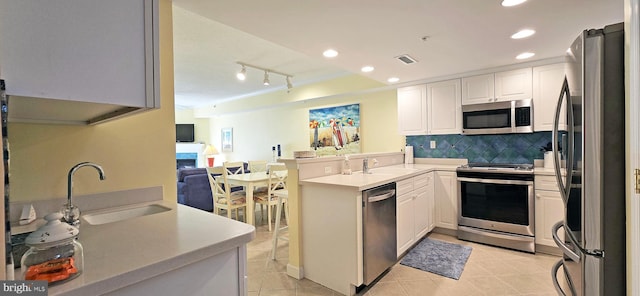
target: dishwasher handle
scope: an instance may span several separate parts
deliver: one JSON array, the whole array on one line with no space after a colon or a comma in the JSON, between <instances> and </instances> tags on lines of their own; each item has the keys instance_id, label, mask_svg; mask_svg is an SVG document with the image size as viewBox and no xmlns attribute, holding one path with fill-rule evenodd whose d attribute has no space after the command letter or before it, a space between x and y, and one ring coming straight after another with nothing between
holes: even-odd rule
<instances>
[{"instance_id":1,"label":"dishwasher handle","mask_svg":"<svg viewBox=\"0 0 640 296\"><path fill-rule=\"evenodd\" d=\"M392 190L389 190L377 195L370 196L367 198L367 202L371 203L380 201L385 200L394 196L395 196L396 190L394 189L390 189Z\"/></svg>"}]
</instances>

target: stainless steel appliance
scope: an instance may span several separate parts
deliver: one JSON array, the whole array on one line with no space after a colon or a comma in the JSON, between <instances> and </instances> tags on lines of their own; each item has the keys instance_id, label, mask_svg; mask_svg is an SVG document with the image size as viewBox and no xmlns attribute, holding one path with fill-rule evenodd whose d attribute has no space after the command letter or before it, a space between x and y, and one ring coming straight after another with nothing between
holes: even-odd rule
<instances>
[{"instance_id":1,"label":"stainless steel appliance","mask_svg":"<svg viewBox=\"0 0 640 296\"><path fill-rule=\"evenodd\" d=\"M531 164L470 164L461 166L457 170L459 212L458 217L458 238L465 240L474 241L498 246L530 252L535 252L534 229L535 223L534 208L533 169Z\"/></svg>"},{"instance_id":2,"label":"stainless steel appliance","mask_svg":"<svg viewBox=\"0 0 640 296\"><path fill-rule=\"evenodd\" d=\"M533 108L531 99L518 100L480 104L464 105L462 107L463 126L462 131L463 134L494 134L517 133L533 133Z\"/></svg>"},{"instance_id":3,"label":"stainless steel appliance","mask_svg":"<svg viewBox=\"0 0 640 296\"><path fill-rule=\"evenodd\" d=\"M397 262L396 201L396 187L395 183L388 184L363 191L363 256L364 284L368 285L372 282L387 269Z\"/></svg>"},{"instance_id":4,"label":"stainless steel appliance","mask_svg":"<svg viewBox=\"0 0 640 296\"><path fill-rule=\"evenodd\" d=\"M560 295L626 295L625 216L625 157L624 44L623 23L596 30L586 30L576 39L567 52L567 70L559 100L553 136L557 136L560 105L566 100L567 106L568 139L566 160L567 166L566 178L561 177L559 160L554 157L557 181L565 206L565 218L553 227L554 240L564 253L563 257L554 267L552 271L554 285ZM565 284L561 285L557 279L559 267L563 267ZM553 152L558 155L557 139L553 139ZM565 237L561 239L557 233L560 228L564 228Z\"/></svg>"}]
</instances>

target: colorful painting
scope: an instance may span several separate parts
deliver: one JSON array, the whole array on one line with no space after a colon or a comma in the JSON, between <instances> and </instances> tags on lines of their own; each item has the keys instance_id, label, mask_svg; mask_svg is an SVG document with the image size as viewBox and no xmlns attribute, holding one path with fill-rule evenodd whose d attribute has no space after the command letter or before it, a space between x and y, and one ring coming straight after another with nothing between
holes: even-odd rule
<instances>
[{"instance_id":1,"label":"colorful painting","mask_svg":"<svg viewBox=\"0 0 640 296\"><path fill-rule=\"evenodd\" d=\"M309 111L310 144L310 148L316 151L316 155L320 156L325 155L338 155L360 153L360 108L359 104L352 104L343 106L331 107L319 109L313 109Z\"/></svg>"}]
</instances>

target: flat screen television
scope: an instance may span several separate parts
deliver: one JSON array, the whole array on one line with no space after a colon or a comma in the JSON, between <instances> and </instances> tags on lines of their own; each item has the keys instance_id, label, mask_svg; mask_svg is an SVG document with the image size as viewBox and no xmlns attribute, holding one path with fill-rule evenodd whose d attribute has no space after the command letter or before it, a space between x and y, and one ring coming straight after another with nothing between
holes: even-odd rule
<instances>
[{"instance_id":1,"label":"flat screen television","mask_svg":"<svg viewBox=\"0 0 640 296\"><path fill-rule=\"evenodd\" d=\"M176 124L176 142L194 142L194 124Z\"/></svg>"}]
</instances>

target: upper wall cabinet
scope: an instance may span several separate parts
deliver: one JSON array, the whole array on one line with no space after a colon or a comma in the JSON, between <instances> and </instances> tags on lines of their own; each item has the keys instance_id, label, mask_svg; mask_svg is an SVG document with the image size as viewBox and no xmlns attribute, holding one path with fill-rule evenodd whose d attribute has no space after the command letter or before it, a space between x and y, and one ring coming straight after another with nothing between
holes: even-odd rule
<instances>
[{"instance_id":1,"label":"upper wall cabinet","mask_svg":"<svg viewBox=\"0 0 640 296\"><path fill-rule=\"evenodd\" d=\"M560 63L536 67L533 68L533 95L534 117L534 131L552 131L558 101L565 75L565 63ZM559 130L566 130L566 103L563 102L559 116Z\"/></svg>"},{"instance_id":2,"label":"upper wall cabinet","mask_svg":"<svg viewBox=\"0 0 640 296\"><path fill-rule=\"evenodd\" d=\"M427 111L426 84L407 87L398 88L397 93L398 123L398 128L401 135L427 135Z\"/></svg>"},{"instance_id":3,"label":"upper wall cabinet","mask_svg":"<svg viewBox=\"0 0 640 296\"><path fill-rule=\"evenodd\" d=\"M462 104L476 104L492 102L495 100L494 81L494 74L485 74L487 75L482 75L467 77L462 78Z\"/></svg>"},{"instance_id":4,"label":"upper wall cabinet","mask_svg":"<svg viewBox=\"0 0 640 296\"><path fill-rule=\"evenodd\" d=\"M524 68L515 70L481 75L462 78L462 104L465 105L524 99L531 99L532 95L532 68Z\"/></svg>"},{"instance_id":5,"label":"upper wall cabinet","mask_svg":"<svg viewBox=\"0 0 640 296\"><path fill-rule=\"evenodd\" d=\"M524 68L522 69L495 73L495 95L497 101L503 101L525 99L532 99L532 68Z\"/></svg>"},{"instance_id":6,"label":"upper wall cabinet","mask_svg":"<svg viewBox=\"0 0 640 296\"><path fill-rule=\"evenodd\" d=\"M6 92L10 97L10 121L18 122L91 124L123 116L137 111L160 107L159 87L158 24L158 0L59 0L55 1L22 0L0 2L0 76L6 83Z\"/></svg>"},{"instance_id":7,"label":"upper wall cabinet","mask_svg":"<svg viewBox=\"0 0 640 296\"><path fill-rule=\"evenodd\" d=\"M428 134L460 134L462 130L461 91L461 79L451 80L427 84L427 110Z\"/></svg>"}]
</instances>

